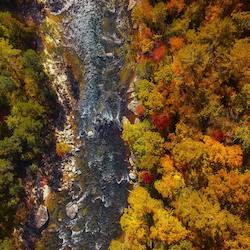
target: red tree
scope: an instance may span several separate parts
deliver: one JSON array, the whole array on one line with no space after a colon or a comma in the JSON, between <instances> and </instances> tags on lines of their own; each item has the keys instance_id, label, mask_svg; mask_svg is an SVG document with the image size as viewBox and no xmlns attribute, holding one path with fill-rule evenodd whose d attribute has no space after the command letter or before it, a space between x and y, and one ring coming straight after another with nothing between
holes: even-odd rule
<instances>
[{"instance_id":1,"label":"red tree","mask_svg":"<svg viewBox=\"0 0 250 250\"><path fill-rule=\"evenodd\" d=\"M224 137L224 133L220 130L214 130L212 133L212 138L213 138L218 141L221 142L225 139Z\"/></svg>"},{"instance_id":2,"label":"red tree","mask_svg":"<svg viewBox=\"0 0 250 250\"><path fill-rule=\"evenodd\" d=\"M154 180L154 176L149 172L151 171L142 171L141 173L140 171L140 176L144 184L151 184Z\"/></svg>"},{"instance_id":3,"label":"red tree","mask_svg":"<svg viewBox=\"0 0 250 250\"><path fill-rule=\"evenodd\" d=\"M153 114L151 117L152 122L154 125L158 130L162 131L167 128L170 124L171 122L171 118L169 114L163 113L165 114Z\"/></svg>"},{"instance_id":4,"label":"red tree","mask_svg":"<svg viewBox=\"0 0 250 250\"><path fill-rule=\"evenodd\" d=\"M135 111L136 115L141 116L143 116L145 112L145 110L142 104L140 104L136 107Z\"/></svg>"},{"instance_id":5,"label":"red tree","mask_svg":"<svg viewBox=\"0 0 250 250\"><path fill-rule=\"evenodd\" d=\"M151 56L154 61L158 62L164 58L166 50L166 46L163 44L158 45L152 52L152 55Z\"/></svg>"}]
</instances>

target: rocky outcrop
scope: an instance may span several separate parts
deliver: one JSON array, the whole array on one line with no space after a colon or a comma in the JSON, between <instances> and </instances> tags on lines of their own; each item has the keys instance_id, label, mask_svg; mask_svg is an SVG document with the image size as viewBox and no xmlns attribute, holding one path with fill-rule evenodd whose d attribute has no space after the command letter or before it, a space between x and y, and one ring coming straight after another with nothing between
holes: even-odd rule
<instances>
[{"instance_id":1,"label":"rocky outcrop","mask_svg":"<svg viewBox=\"0 0 250 250\"><path fill-rule=\"evenodd\" d=\"M134 124L140 122L140 120L136 113L136 108L140 103L136 97L135 88L135 84L138 79L135 73L129 83L129 87L127 91L128 98L127 109L133 114L134 118L135 119L129 119L128 117L124 116L122 120L122 124L124 125L126 123L132 123ZM136 185L138 177L138 174L135 162L135 158L132 151L128 160L129 166L129 175L128 173L129 178L129 182L134 185Z\"/></svg>"},{"instance_id":2,"label":"rocky outcrop","mask_svg":"<svg viewBox=\"0 0 250 250\"><path fill-rule=\"evenodd\" d=\"M137 0L129 0L128 9L128 11L132 10L135 6L137 2Z\"/></svg>"},{"instance_id":3,"label":"rocky outcrop","mask_svg":"<svg viewBox=\"0 0 250 250\"><path fill-rule=\"evenodd\" d=\"M41 229L48 223L49 219L49 215L47 207L43 205L40 205L38 208L38 209L35 215L35 222L36 228L40 230Z\"/></svg>"},{"instance_id":4,"label":"rocky outcrop","mask_svg":"<svg viewBox=\"0 0 250 250\"><path fill-rule=\"evenodd\" d=\"M44 57L43 65L45 71L49 77L49 82L56 96L58 106L52 108L58 110L58 116L53 120L49 121L49 128L56 143L65 143L70 149L68 153L60 157L54 152L54 147L49 151L44 154L37 177L27 183L25 189L29 200L34 209L30 209L27 222L24 226L23 234L23 238L25 249L34 249L35 242L39 239L41 232L46 234L48 230L45 230L49 223L50 216L53 222L55 214L52 209L50 215L47 208L54 199L55 191L59 191L70 190L75 177L81 173L76 164L76 155L79 151L81 146L80 138L76 138L76 125L75 112L77 105L77 98L73 90L73 84L76 80L72 78L72 74L68 66L69 64L61 53L63 49L64 44L61 38L62 29L57 19L48 15L42 20L43 22L39 30ZM73 206L70 217L75 217L79 209ZM45 25L51 28L44 29Z\"/></svg>"},{"instance_id":5,"label":"rocky outcrop","mask_svg":"<svg viewBox=\"0 0 250 250\"><path fill-rule=\"evenodd\" d=\"M65 143L71 148L71 152L57 162L58 166L62 173L61 187L59 187L58 191L66 190L70 190L75 178L75 176L81 173L77 166L75 158L76 154L80 152L81 142L80 138L76 138L75 123L75 110L77 106L77 98L75 98L72 89L72 78L65 66L67 63L62 55L56 52L58 48L62 49L64 45L64 40L60 38L63 31L61 26L51 18L46 17L45 23L50 27L50 31L44 34L45 45L50 44L50 46L55 48L53 53L49 52L47 47L45 46L44 51L46 58L44 62L44 67L48 75L50 75L52 79L51 84L56 93L58 102L61 106L61 110L57 120L54 125L55 137L57 143Z\"/></svg>"},{"instance_id":6,"label":"rocky outcrop","mask_svg":"<svg viewBox=\"0 0 250 250\"><path fill-rule=\"evenodd\" d=\"M131 112L135 113L136 108L139 104L139 102L136 97L135 88L135 84L137 80L138 80L136 75L135 74L131 81L129 87L127 91L128 97L129 98L127 106L128 110L133 111Z\"/></svg>"}]
</instances>

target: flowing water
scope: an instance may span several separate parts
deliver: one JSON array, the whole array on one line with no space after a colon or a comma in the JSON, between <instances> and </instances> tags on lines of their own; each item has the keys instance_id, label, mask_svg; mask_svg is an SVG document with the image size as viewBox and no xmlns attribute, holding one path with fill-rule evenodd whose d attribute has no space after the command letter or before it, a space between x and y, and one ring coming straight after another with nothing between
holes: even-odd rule
<instances>
[{"instance_id":1,"label":"flowing water","mask_svg":"<svg viewBox=\"0 0 250 250\"><path fill-rule=\"evenodd\" d=\"M69 0L67 1L50 1L52 11L56 14L63 14L64 18L63 23L65 31L65 36L68 46L75 51L83 63L85 71L84 77L85 85L79 101L79 134L84 143L80 156L79 166L82 173L81 177L75 184L75 189L71 191L67 200L78 204L79 212L76 218L72 220L65 216L59 226L60 248L88 250L97 249L107 249L111 239L119 235L119 218L126 205L128 178L125 148L120 137L121 131L121 119L124 113L124 94L127 90L119 81L119 73L124 61L123 46L125 40L124 36L128 22L125 1L121 0Z\"/></svg>"}]
</instances>

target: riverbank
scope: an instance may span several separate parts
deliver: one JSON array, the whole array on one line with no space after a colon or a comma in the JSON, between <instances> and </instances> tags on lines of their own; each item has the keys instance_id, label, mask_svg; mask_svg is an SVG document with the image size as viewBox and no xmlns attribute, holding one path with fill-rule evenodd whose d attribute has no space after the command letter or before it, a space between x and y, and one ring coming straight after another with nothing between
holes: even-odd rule
<instances>
[{"instance_id":1,"label":"riverbank","mask_svg":"<svg viewBox=\"0 0 250 250\"><path fill-rule=\"evenodd\" d=\"M77 107L80 85L82 85L82 75L83 69L76 55L69 49L65 45L62 33L62 29L60 17L54 16L50 13L49 9L44 6L39 10L42 12L43 18L36 19L37 27L40 39L39 44L39 50L41 51L43 59L43 65L46 73L49 77L49 82L55 94L55 98L58 106L50 108L56 109L57 116L48 122L50 131L49 136L53 136L53 144L47 152L43 156L40 169L35 180L28 179L25 186L27 199L30 203L30 211L27 222L23 228L23 234L25 249L33 249L36 241L44 234L55 232L57 230L51 222L54 220L53 215L61 196L66 192L70 192L73 182L81 173L76 164L76 156L82 145L78 135ZM27 15L29 21L33 16Z\"/></svg>"}]
</instances>

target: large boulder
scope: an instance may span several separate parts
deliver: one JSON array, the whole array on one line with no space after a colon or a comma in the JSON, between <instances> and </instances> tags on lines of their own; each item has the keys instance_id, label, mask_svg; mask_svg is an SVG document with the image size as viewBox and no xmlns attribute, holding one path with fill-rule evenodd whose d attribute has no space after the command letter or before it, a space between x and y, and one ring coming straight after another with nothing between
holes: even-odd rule
<instances>
[{"instance_id":1,"label":"large boulder","mask_svg":"<svg viewBox=\"0 0 250 250\"><path fill-rule=\"evenodd\" d=\"M38 208L38 209L35 215L35 220L36 226L38 229L42 229L42 227L46 225L49 219L49 215L47 207L43 205L40 205Z\"/></svg>"},{"instance_id":2,"label":"large boulder","mask_svg":"<svg viewBox=\"0 0 250 250\"><path fill-rule=\"evenodd\" d=\"M89 137L90 139L94 137L94 132L90 130L90 131L87 132L88 139Z\"/></svg>"},{"instance_id":3,"label":"large boulder","mask_svg":"<svg viewBox=\"0 0 250 250\"><path fill-rule=\"evenodd\" d=\"M66 212L67 216L71 219L74 219L76 216L78 212L78 205L72 202L71 202L67 204L66 207Z\"/></svg>"},{"instance_id":4,"label":"large boulder","mask_svg":"<svg viewBox=\"0 0 250 250\"><path fill-rule=\"evenodd\" d=\"M136 172L132 171L130 171L129 174L129 178L134 181L137 179L137 175Z\"/></svg>"}]
</instances>

